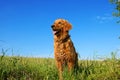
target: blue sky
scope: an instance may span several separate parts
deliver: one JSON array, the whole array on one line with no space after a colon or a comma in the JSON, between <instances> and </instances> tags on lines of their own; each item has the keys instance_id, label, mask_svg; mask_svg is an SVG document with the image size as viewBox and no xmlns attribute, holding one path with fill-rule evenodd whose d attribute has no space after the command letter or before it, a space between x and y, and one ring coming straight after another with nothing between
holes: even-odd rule
<instances>
[{"instance_id":1,"label":"blue sky","mask_svg":"<svg viewBox=\"0 0 120 80\"><path fill-rule=\"evenodd\" d=\"M54 50L53 49L53 36L52 31L50 26L53 24L54 20L58 19L59 18L63 18L67 20L71 23L73 27L71 31L70 32L71 37L77 52L81 55L81 59L85 59L92 58L95 56L105 56L105 57L109 56L112 51L117 51L120 47L120 39L117 38L120 36L120 24L116 23L117 18L116 18L112 16L112 12L116 10L114 10L114 5L110 4L108 0L0 0L0 49L8 49L6 55L14 55L40 57L53 57Z\"/></svg>"}]
</instances>

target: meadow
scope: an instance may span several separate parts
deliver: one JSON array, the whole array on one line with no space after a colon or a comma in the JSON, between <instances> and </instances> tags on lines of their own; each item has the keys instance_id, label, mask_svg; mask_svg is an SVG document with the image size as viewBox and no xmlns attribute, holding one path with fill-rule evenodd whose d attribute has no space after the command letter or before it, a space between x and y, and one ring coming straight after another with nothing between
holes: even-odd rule
<instances>
[{"instance_id":1,"label":"meadow","mask_svg":"<svg viewBox=\"0 0 120 80\"><path fill-rule=\"evenodd\" d=\"M6 53L2 52L0 54L0 80L59 80L58 75L58 73L57 68L56 68L54 59L50 58L34 58L30 57L12 56L5 56L5 54ZM64 80L120 80L120 59L116 58L115 54L113 53L111 53L111 58L107 58L103 60L79 60L79 67L76 71L75 74L71 75L69 73L66 68L65 71L64 69L63 76Z\"/></svg>"}]
</instances>

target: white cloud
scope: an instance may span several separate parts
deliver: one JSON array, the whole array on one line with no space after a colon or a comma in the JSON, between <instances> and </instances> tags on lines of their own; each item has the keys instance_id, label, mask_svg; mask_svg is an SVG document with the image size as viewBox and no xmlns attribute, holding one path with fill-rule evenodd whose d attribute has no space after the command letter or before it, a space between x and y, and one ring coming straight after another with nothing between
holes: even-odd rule
<instances>
[{"instance_id":1,"label":"white cloud","mask_svg":"<svg viewBox=\"0 0 120 80\"><path fill-rule=\"evenodd\" d=\"M96 20L100 23L105 23L113 20L113 16L108 14L105 14L101 16L96 16Z\"/></svg>"}]
</instances>

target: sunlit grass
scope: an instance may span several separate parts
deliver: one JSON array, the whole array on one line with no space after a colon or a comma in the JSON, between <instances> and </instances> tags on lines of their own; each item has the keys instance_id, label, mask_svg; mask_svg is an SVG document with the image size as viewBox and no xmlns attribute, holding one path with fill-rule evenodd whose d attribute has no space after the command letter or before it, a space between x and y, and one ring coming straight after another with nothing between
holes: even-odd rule
<instances>
[{"instance_id":1,"label":"sunlit grass","mask_svg":"<svg viewBox=\"0 0 120 80\"><path fill-rule=\"evenodd\" d=\"M0 80L59 80L57 68L56 68L54 59L50 58L38 58L22 57L19 56L15 57L16 56L9 57L4 55L6 54L2 52L0 58ZM106 59L102 61L96 60L79 60L79 68L78 68L76 73L72 75L71 76L67 70L66 69L63 73L63 76L64 80L120 80L120 59L116 58L114 54L115 53L111 53L111 58L106 58Z\"/></svg>"}]
</instances>

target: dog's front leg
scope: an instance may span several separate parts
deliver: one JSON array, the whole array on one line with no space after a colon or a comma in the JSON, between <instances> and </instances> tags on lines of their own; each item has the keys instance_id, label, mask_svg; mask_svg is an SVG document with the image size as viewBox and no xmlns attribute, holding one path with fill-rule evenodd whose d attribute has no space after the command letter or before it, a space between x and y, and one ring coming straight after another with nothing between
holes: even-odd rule
<instances>
[{"instance_id":1,"label":"dog's front leg","mask_svg":"<svg viewBox=\"0 0 120 80\"><path fill-rule=\"evenodd\" d=\"M57 64L58 69L59 73L59 79L62 80L63 80L62 71L63 73L63 68L62 63L58 61Z\"/></svg>"}]
</instances>

